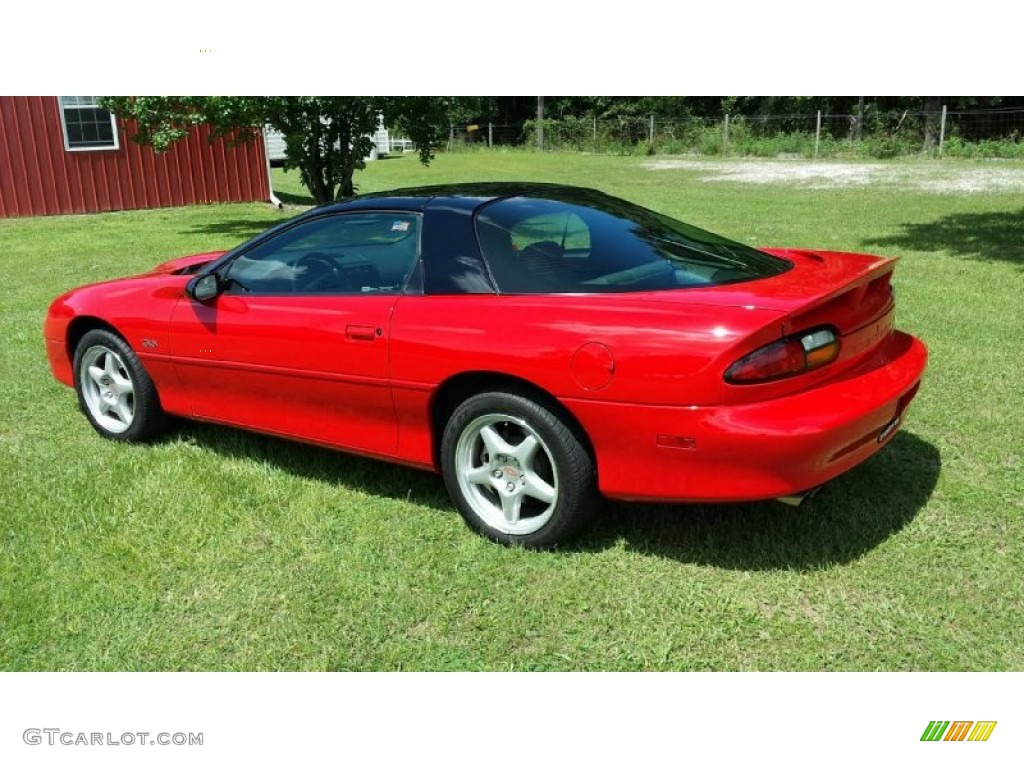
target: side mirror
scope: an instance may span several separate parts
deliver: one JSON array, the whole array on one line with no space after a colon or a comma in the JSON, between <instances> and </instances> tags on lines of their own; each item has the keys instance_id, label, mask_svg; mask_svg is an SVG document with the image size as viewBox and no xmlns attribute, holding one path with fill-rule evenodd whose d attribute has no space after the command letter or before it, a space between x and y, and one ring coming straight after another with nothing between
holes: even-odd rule
<instances>
[{"instance_id":1,"label":"side mirror","mask_svg":"<svg viewBox=\"0 0 1024 768\"><path fill-rule=\"evenodd\" d=\"M193 299L201 303L209 302L220 294L222 290L221 284L216 273L212 273L194 278L186 285L186 293Z\"/></svg>"}]
</instances>

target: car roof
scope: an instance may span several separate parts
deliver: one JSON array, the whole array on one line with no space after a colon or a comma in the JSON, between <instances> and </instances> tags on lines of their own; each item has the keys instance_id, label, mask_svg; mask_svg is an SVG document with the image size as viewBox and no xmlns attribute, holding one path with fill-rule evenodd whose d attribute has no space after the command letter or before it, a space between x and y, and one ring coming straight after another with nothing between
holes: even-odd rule
<instances>
[{"instance_id":1,"label":"car roof","mask_svg":"<svg viewBox=\"0 0 1024 768\"><path fill-rule=\"evenodd\" d=\"M237 253L273 236L277 233L301 222L327 214L361 210L421 212L429 208L445 208L471 212L493 200L522 196L574 202L582 202L595 196L607 198L605 194L596 190L559 184L524 182L483 182L434 185L400 189L366 194L314 207L278 224L231 249L205 267L204 271L212 270L233 257Z\"/></svg>"},{"instance_id":2,"label":"car roof","mask_svg":"<svg viewBox=\"0 0 1024 768\"><path fill-rule=\"evenodd\" d=\"M445 207L463 210L473 210L486 203L497 199L520 196L538 197L569 202L579 202L581 198L604 194L594 190L558 184L526 182L481 182L422 186L361 195L342 201L328 203L314 209L318 214L344 211L373 209L422 211L429 207Z\"/></svg>"}]
</instances>

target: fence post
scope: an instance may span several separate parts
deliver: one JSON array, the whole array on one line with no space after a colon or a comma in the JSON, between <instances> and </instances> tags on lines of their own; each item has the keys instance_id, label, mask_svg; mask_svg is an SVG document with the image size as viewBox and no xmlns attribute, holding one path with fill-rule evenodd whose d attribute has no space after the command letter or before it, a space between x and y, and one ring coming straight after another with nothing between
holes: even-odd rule
<instances>
[{"instance_id":1,"label":"fence post","mask_svg":"<svg viewBox=\"0 0 1024 768\"><path fill-rule=\"evenodd\" d=\"M537 96L537 103L536 121L537 129L536 136L537 140L537 148L540 152L544 150L544 96Z\"/></svg>"},{"instance_id":2,"label":"fence post","mask_svg":"<svg viewBox=\"0 0 1024 768\"><path fill-rule=\"evenodd\" d=\"M593 119L593 140L594 152L597 153L598 151L597 128L597 120L596 115Z\"/></svg>"},{"instance_id":3,"label":"fence post","mask_svg":"<svg viewBox=\"0 0 1024 768\"><path fill-rule=\"evenodd\" d=\"M814 157L816 160L819 156L820 133L821 131L821 112L819 109L817 112L816 131L815 140Z\"/></svg>"},{"instance_id":4,"label":"fence post","mask_svg":"<svg viewBox=\"0 0 1024 768\"><path fill-rule=\"evenodd\" d=\"M491 148L493 147L493 123L489 122L488 125L488 147Z\"/></svg>"},{"instance_id":5,"label":"fence post","mask_svg":"<svg viewBox=\"0 0 1024 768\"><path fill-rule=\"evenodd\" d=\"M651 113L649 120L649 145L653 146L654 142L654 136L655 116Z\"/></svg>"},{"instance_id":6,"label":"fence post","mask_svg":"<svg viewBox=\"0 0 1024 768\"><path fill-rule=\"evenodd\" d=\"M946 125L947 111L947 105L943 104L942 106L938 152L939 157L941 157L943 152L944 138Z\"/></svg>"},{"instance_id":7,"label":"fence post","mask_svg":"<svg viewBox=\"0 0 1024 768\"><path fill-rule=\"evenodd\" d=\"M723 150L722 154L725 155L728 153L729 135L729 114L725 114L724 119L724 129Z\"/></svg>"},{"instance_id":8,"label":"fence post","mask_svg":"<svg viewBox=\"0 0 1024 768\"><path fill-rule=\"evenodd\" d=\"M454 151L454 127L450 124L449 133L447 147L447 151L451 152Z\"/></svg>"}]
</instances>

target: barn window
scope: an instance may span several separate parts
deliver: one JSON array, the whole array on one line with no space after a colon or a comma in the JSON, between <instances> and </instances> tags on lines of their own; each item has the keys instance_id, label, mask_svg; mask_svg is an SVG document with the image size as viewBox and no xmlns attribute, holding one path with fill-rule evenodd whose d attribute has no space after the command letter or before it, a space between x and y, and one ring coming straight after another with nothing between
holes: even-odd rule
<instances>
[{"instance_id":1,"label":"barn window","mask_svg":"<svg viewBox=\"0 0 1024 768\"><path fill-rule=\"evenodd\" d=\"M65 148L70 151L119 149L117 129L114 115L108 111L99 107L95 96L60 96L59 101L64 137Z\"/></svg>"}]
</instances>

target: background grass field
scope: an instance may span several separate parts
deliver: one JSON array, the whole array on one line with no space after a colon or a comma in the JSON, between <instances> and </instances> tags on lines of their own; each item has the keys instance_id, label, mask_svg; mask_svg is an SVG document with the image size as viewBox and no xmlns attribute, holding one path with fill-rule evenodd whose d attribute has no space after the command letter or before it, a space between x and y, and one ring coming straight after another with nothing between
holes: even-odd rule
<instances>
[{"instance_id":1,"label":"background grass field","mask_svg":"<svg viewBox=\"0 0 1024 768\"><path fill-rule=\"evenodd\" d=\"M142 270L176 255L230 246L288 215L261 205L227 205L83 216L0 221L5 271L0 336L0 668L7 670L86 670L283 669L1024 670L1022 567L1024 563L1024 396L1020 385L1024 331L1024 188L962 194L928 191L897 180L823 190L785 183L750 184L713 180L698 165L650 170L643 159L493 152L440 157L427 169L410 157L379 161L356 177L362 191L440 182L514 179L562 182L597 187L748 243L871 251L904 257L895 277L900 327L926 340L932 363L905 427L880 455L826 487L810 505L796 511L771 503L714 507L609 504L577 546L548 554L499 548L469 533L433 475L222 428L189 424L153 446L129 447L101 440L78 412L73 392L50 379L39 331L48 301L71 286ZM914 164L914 173L943 178L952 168L988 173L1020 165ZM274 173L281 196L291 207L309 203L293 174Z\"/></svg>"}]
</instances>

